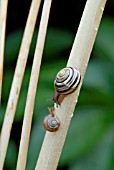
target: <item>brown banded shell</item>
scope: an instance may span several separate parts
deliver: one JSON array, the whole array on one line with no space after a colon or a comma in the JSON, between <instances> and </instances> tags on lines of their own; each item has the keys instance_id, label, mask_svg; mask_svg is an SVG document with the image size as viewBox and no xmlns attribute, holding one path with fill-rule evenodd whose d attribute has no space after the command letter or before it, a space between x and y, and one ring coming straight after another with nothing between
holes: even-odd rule
<instances>
[{"instance_id":1,"label":"brown banded shell","mask_svg":"<svg viewBox=\"0 0 114 170\"><path fill-rule=\"evenodd\" d=\"M45 129L50 132L54 132L58 130L60 125L59 121L58 120L55 116L54 114L48 114L44 119L43 124Z\"/></svg>"},{"instance_id":2,"label":"brown banded shell","mask_svg":"<svg viewBox=\"0 0 114 170\"><path fill-rule=\"evenodd\" d=\"M64 94L66 95L71 93L76 90L76 89L78 86L80 82L81 76L80 77L80 72L75 68L70 67L66 67L59 71L54 82L54 86L56 91L60 94Z\"/></svg>"}]
</instances>

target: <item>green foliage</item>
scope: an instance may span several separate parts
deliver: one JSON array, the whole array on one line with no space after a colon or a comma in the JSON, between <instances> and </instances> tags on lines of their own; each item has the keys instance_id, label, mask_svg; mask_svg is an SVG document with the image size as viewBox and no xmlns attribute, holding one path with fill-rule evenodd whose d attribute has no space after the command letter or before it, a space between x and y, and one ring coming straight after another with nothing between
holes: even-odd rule
<instances>
[{"instance_id":1,"label":"green foliage","mask_svg":"<svg viewBox=\"0 0 114 170\"><path fill-rule=\"evenodd\" d=\"M11 140L9 143L8 148L6 159L6 165L7 169L10 169L15 170L17 157L18 152L17 154L17 148L15 143L13 143L15 142Z\"/></svg>"},{"instance_id":2,"label":"green foliage","mask_svg":"<svg viewBox=\"0 0 114 170\"><path fill-rule=\"evenodd\" d=\"M114 128L114 103L113 105L114 97L114 90L113 86L114 82L114 76L113 72L114 64L114 20L109 18L104 18L100 27L97 37L93 52L91 61L89 63L82 89L80 94L79 101L72 120L68 133L64 148L61 157L59 164L59 167L67 166L69 170L84 170L82 169L91 170L114 170L114 134L113 136ZM27 165L27 170L30 170L34 169L39 153L44 136L45 131L42 125L42 121L44 117L47 113L47 107L53 105L53 101L46 101L53 97L54 90L53 85L53 81L58 70L65 66L67 61L63 54L72 46L73 36L72 32L55 28L51 28L48 33L43 58L44 58L39 80L34 111L33 124L31 134L30 144ZM22 31L18 31L7 36L6 46L5 59L5 67L3 85L3 104L0 110L1 117L0 122L0 128L2 123L9 94L12 80L14 72L14 68L10 67L11 63L16 64L17 57L22 36ZM15 124L22 124L23 117L26 101L27 92L28 88L30 75L31 71L31 64L28 63L26 69L21 91L15 117ZM16 138L12 138L6 160L5 165L6 169L15 169L17 154ZM34 53L36 39L37 35L37 30L34 35L29 57L29 61L32 61ZM16 44L15 48L11 48L15 45ZM16 136L19 134L15 134Z\"/></svg>"}]
</instances>

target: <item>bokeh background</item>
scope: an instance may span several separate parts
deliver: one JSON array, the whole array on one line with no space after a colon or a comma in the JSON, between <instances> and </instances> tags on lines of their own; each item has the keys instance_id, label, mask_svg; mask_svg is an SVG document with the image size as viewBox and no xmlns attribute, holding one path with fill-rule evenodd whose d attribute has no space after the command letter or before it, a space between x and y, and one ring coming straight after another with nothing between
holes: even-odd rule
<instances>
[{"instance_id":1,"label":"bokeh background","mask_svg":"<svg viewBox=\"0 0 114 170\"><path fill-rule=\"evenodd\" d=\"M67 137L58 167L58 170L114 170L114 17L114 0L108 0L100 27L92 53L81 91L76 109L68 133ZM28 158L26 170L34 170L41 146L45 134L45 130L42 125L43 118L48 113L47 106L53 106L53 101L47 101L47 99L52 98L54 92L53 81L57 72L66 65L77 29L79 24L86 1L74 0L63 0L61 1L53 0L48 28L40 75L37 92L32 127ZM0 110L0 129L1 129L12 81L22 37L31 2L31 0L9 0L9 1L6 36L4 68L2 103ZM31 47L28 60L24 78L18 104L11 134L4 170L15 170L21 133L25 105L31 69L39 24L43 3L42 2Z\"/></svg>"}]
</instances>

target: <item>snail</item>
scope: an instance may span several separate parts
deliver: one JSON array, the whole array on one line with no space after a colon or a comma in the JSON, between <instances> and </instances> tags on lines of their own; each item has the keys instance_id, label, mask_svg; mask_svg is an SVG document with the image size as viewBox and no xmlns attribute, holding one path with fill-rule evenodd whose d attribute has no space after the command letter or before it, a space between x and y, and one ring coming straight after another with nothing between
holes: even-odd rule
<instances>
[{"instance_id":1,"label":"snail","mask_svg":"<svg viewBox=\"0 0 114 170\"><path fill-rule=\"evenodd\" d=\"M53 108L49 108L49 112L51 113L46 116L45 117L43 123L45 129L50 132L54 132L58 130L60 125L59 121L53 113L52 112L54 111L51 111L55 108L51 107Z\"/></svg>"},{"instance_id":2,"label":"snail","mask_svg":"<svg viewBox=\"0 0 114 170\"><path fill-rule=\"evenodd\" d=\"M66 67L59 71L54 82L55 92L53 98L54 102L58 105L60 105L64 98L69 94L73 93L77 88L79 84L81 79L80 72L75 68L70 67Z\"/></svg>"}]
</instances>

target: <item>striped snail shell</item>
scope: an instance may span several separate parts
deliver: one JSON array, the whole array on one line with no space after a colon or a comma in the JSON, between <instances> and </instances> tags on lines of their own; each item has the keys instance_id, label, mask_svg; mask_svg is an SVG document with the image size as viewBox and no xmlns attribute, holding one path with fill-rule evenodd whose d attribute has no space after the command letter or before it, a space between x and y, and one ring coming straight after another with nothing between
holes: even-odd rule
<instances>
[{"instance_id":1,"label":"striped snail shell","mask_svg":"<svg viewBox=\"0 0 114 170\"><path fill-rule=\"evenodd\" d=\"M75 68L70 67L66 67L59 71L54 82L54 86L56 91L60 94L62 94L66 95L71 93L75 91L78 86L80 82L81 76L80 77L80 72Z\"/></svg>"},{"instance_id":2,"label":"striped snail shell","mask_svg":"<svg viewBox=\"0 0 114 170\"><path fill-rule=\"evenodd\" d=\"M58 120L53 113L49 114L44 118L43 124L45 129L50 132L54 132L58 130L60 125L59 121Z\"/></svg>"}]
</instances>

